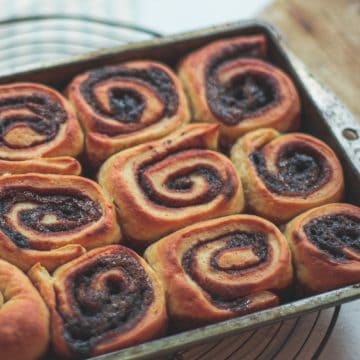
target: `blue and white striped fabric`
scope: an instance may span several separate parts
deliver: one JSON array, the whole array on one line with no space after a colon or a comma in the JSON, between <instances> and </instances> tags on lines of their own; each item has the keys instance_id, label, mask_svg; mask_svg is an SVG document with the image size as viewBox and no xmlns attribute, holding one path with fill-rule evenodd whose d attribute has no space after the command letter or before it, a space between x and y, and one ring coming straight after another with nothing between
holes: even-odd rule
<instances>
[{"instance_id":1,"label":"blue and white striped fabric","mask_svg":"<svg viewBox=\"0 0 360 360\"><path fill-rule=\"evenodd\" d=\"M87 1L65 0L5 0L0 15L0 75L16 71L20 71L38 66L45 62L57 61L66 57L98 49L115 46L123 43L146 39L153 35L141 31L118 26L119 22L132 23L134 16L134 11L131 7L131 0L99 0ZM25 17L35 17L25 21L20 19ZM92 21L95 19L103 20L99 22ZM15 18L22 21L14 21ZM56 14L57 18L51 17Z\"/></svg>"}]
</instances>

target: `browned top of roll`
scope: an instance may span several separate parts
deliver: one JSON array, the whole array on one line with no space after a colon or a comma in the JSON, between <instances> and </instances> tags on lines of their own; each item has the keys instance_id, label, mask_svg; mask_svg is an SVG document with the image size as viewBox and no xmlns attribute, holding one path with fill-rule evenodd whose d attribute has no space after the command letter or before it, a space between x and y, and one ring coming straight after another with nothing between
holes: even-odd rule
<instances>
[{"instance_id":1,"label":"browned top of roll","mask_svg":"<svg viewBox=\"0 0 360 360\"><path fill-rule=\"evenodd\" d=\"M146 243L153 241L170 232L181 227L200 220L239 212L243 207L243 200L242 187L235 168L229 160L223 155L210 149L216 148L217 142L217 126L208 124L193 124L183 128L166 138L156 141L147 143L116 154L105 162L99 171L99 182L109 196L115 203L119 210L119 216L126 232L131 238Z\"/></svg>"},{"instance_id":2,"label":"browned top of roll","mask_svg":"<svg viewBox=\"0 0 360 360\"><path fill-rule=\"evenodd\" d=\"M159 121L173 118L179 111L178 107L186 107L181 120L186 120L187 106L183 92L175 75L171 70L164 65L153 61L135 61L113 66L109 66L89 71L76 77L69 86L67 90L70 99L75 106L87 130L114 137L118 135L134 133L152 125Z\"/></svg>"},{"instance_id":3,"label":"browned top of roll","mask_svg":"<svg viewBox=\"0 0 360 360\"><path fill-rule=\"evenodd\" d=\"M67 95L74 106L87 134L86 139L86 150L88 158L92 165L97 166L112 154L124 149L165 136L190 120L190 116L186 98L179 81L171 69L164 65L155 61L139 60L95 69L76 76L67 88Z\"/></svg>"},{"instance_id":4,"label":"browned top of roll","mask_svg":"<svg viewBox=\"0 0 360 360\"><path fill-rule=\"evenodd\" d=\"M294 255L294 262L297 273L298 280L306 292L319 292L350 284L355 283L360 281L360 208L351 204L339 203L332 203L309 210L297 216L287 224L284 232L288 240Z\"/></svg>"},{"instance_id":5,"label":"browned top of roll","mask_svg":"<svg viewBox=\"0 0 360 360\"><path fill-rule=\"evenodd\" d=\"M111 245L89 251L89 252L57 269L51 278L38 263L30 270L30 275L41 291L51 310L53 342L56 351L63 356L69 357L92 356L126 347L158 336L166 327L166 314L164 293L161 285L149 265L131 249L118 245Z\"/></svg>"},{"instance_id":6,"label":"browned top of roll","mask_svg":"<svg viewBox=\"0 0 360 360\"><path fill-rule=\"evenodd\" d=\"M352 261L357 261L360 270L360 208L351 204L335 203L318 207L300 215L289 223L288 229L295 231L294 235L294 244L297 246L309 246L309 251L316 251L321 258L326 259L330 262L337 262L345 264Z\"/></svg>"},{"instance_id":7,"label":"browned top of roll","mask_svg":"<svg viewBox=\"0 0 360 360\"><path fill-rule=\"evenodd\" d=\"M83 138L81 130L73 111L65 98L60 94L54 90L43 85L32 83L16 83L0 86L0 121L1 125L0 136L0 159L15 160L22 160L39 157L48 156L61 156L65 155L76 156L80 153L83 143Z\"/></svg>"},{"instance_id":8,"label":"browned top of roll","mask_svg":"<svg viewBox=\"0 0 360 360\"><path fill-rule=\"evenodd\" d=\"M0 337L1 358L15 360L31 360L41 358L47 350L50 338L49 329L49 312L43 300L26 275L19 269L13 265L1 259L0 260Z\"/></svg>"},{"instance_id":9,"label":"browned top of roll","mask_svg":"<svg viewBox=\"0 0 360 360\"><path fill-rule=\"evenodd\" d=\"M121 241L120 229L116 222L114 209L112 204L104 195L100 187L91 180L76 176L32 174L4 176L0 179L0 256L15 264L24 270L28 270L33 264L39 261L48 268L52 269L84 252L84 248L92 248L98 246Z\"/></svg>"},{"instance_id":10,"label":"browned top of roll","mask_svg":"<svg viewBox=\"0 0 360 360\"><path fill-rule=\"evenodd\" d=\"M197 223L171 234L150 246L145 253L145 257L153 267L163 282L168 294L168 306L171 314L177 319L182 317L203 320L200 322L212 321L231 317L238 313L245 313L264 306L263 299L270 306L277 303L277 297L269 291L286 287L292 280L291 255L286 240L275 226L262 218L250 215L234 215Z\"/></svg>"},{"instance_id":11,"label":"browned top of roll","mask_svg":"<svg viewBox=\"0 0 360 360\"><path fill-rule=\"evenodd\" d=\"M267 126L283 130L295 129L299 124L300 101L296 90L290 78L280 69L263 60L266 54L266 38L262 35L236 37L213 42L191 53L180 63L179 74L187 91L194 110L194 117L199 121L220 122L222 134L227 139L235 140L239 136L250 130Z\"/></svg>"},{"instance_id":12,"label":"browned top of roll","mask_svg":"<svg viewBox=\"0 0 360 360\"><path fill-rule=\"evenodd\" d=\"M278 222L286 221L305 210L320 205L340 200L343 194L344 186L344 179L341 164L333 150L321 140L305 133L297 133L281 134L273 129L265 128L250 132L238 140L231 151L231 157L239 171L245 186L249 204L257 214Z\"/></svg>"}]
</instances>

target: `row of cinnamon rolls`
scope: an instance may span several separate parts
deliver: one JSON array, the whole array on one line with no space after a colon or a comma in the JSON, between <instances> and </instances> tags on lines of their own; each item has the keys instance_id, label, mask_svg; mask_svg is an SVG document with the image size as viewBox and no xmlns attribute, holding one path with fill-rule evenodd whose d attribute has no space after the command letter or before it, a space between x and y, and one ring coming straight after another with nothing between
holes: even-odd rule
<instances>
[{"instance_id":1,"label":"row of cinnamon rolls","mask_svg":"<svg viewBox=\"0 0 360 360\"><path fill-rule=\"evenodd\" d=\"M294 86L286 74L263 60L266 55L266 40L261 35L215 42L189 55L179 66L179 75L187 93L195 120L216 124L185 124L191 119L186 97L175 74L165 66L154 62L139 61L90 71L75 78L66 91L70 103L59 94L41 85L19 84L0 87L0 114L2 125L0 152L0 171L6 175L0 178L0 259L0 323L9 325L0 327L0 348L6 349L8 358L34 359L45 352L51 338L52 349L61 356L71 358L92 356L129 346L163 335L168 323L180 329L211 323L277 305L284 300L284 293L295 281L304 293L313 293L360 281L360 208L341 202L344 191L344 179L340 163L333 151L323 142L309 135L298 133L281 134L299 126L300 102ZM81 166L76 159L82 153L83 137L77 117L85 131L86 154L80 156L84 166L99 169L96 182L80 176ZM218 151L219 146L230 151L230 158Z\"/></svg>"},{"instance_id":2,"label":"row of cinnamon rolls","mask_svg":"<svg viewBox=\"0 0 360 360\"><path fill-rule=\"evenodd\" d=\"M32 83L17 83L0 86L0 114L1 118L0 145L0 172L22 173L34 170L43 173L79 174L82 168L76 158L81 158L87 168L97 169L109 156L122 150L169 135L191 120L220 124L221 142L227 148L240 136L247 132L258 128L271 127L283 132L298 129L300 118L300 101L293 83L284 72L264 60L267 53L265 36L259 35L218 41L190 54L179 63L179 78L168 66L152 61L135 61L88 71L75 77L65 90L66 98L55 90L43 85Z\"/></svg>"},{"instance_id":3,"label":"row of cinnamon rolls","mask_svg":"<svg viewBox=\"0 0 360 360\"><path fill-rule=\"evenodd\" d=\"M102 246L89 251L51 271L38 262L26 274L9 262L0 259L0 344L5 358L18 359L35 359L47 352L50 341L52 351L62 358L80 358L102 354L140 343L166 334L167 328L182 330L217 322L275 306L287 300L286 295L295 279L304 292L309 293L323 291L359 281L359 240L360 209L352 205L336 203L312 209L300 215L287 224L283 234L273 223L254 215L231 215L193 224L168 235L148 247L142 257L133 250L120 244ZM296 270L293 275L292 261Z\"/></svg>"}]
</instances>

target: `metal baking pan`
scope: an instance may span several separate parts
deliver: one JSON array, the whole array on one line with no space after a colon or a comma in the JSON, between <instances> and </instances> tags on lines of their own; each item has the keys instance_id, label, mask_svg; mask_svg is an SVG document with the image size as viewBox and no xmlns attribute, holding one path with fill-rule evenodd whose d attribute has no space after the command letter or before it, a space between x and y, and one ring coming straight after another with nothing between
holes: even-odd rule
<instances>
[{"instance_id":1,"label":"metal baking pan","mask_svg":"<svg viewBox=\"0 0 360 360\"><path fill-rule=\"evenodd\" d=\"M286 71L292 78L300 94L302 103L302 131L310 133L322 139L332 147L340 158L344 169L347 189L346 200L360 206L360 124L331 91L321 84L313 76L288 48L274 28L266 23L254 20L213 27L189 33L165 37L143 42L90 53L60 63L45 65L40 68L1 77L0 84L17 81L31 81L45 83L62 91L75 75L88 69L135 59L152 59L161 61L173 67L187 53L214 40L228 37L263 33L267 36L269 51L268 60ZM190 331L173 335L94 358L100 360L161 358L200 343L204 343L265 325L320 309L329 307L360 298L360 283L325 293L285 303L279 306Z\"/></svg>"}]
</instances>

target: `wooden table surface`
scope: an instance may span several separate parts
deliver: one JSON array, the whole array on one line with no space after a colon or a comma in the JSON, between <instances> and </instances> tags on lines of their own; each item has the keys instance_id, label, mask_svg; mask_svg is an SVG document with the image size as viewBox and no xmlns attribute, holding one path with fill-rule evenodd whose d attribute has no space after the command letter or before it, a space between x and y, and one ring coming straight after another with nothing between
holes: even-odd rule
<instances>
[{"instance_id":1,"label":"wooden table surface","mask_svg":"<svg viewBox=\"0 0 360 360\"><path fill-rule=\"evenodd\" d=\"M329 86L344 102L360 121L360 102L359 98L360 80L360 0L276 0L259 13L261 18L274 24L281 32L291 48L313 73Z\"/></svg>"}]
</instances>

